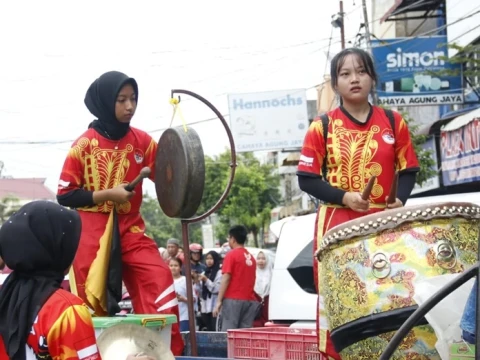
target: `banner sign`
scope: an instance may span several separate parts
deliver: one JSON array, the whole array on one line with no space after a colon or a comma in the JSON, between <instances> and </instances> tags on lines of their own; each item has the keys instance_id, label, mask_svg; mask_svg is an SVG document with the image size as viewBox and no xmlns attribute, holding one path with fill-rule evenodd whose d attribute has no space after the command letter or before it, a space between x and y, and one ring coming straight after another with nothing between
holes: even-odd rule
<instances>
[{"instance_id":1,"label":"banner sign","mask_svg":"<svg viewBox=\"0 0 480 360\"><path fill-rule=\"evenodd\" d=\"M441 165L443 182L445 186L461 184L480 180L480 118L476 118L461 128L451 131L441 131Z\"/></svg>"},{"instance_id":2,"label":"banner sign","mask_svg":"<svg viewBox=\"0 0 480 360\"><path fill-rule=\"evenodd\" d=\"M288 90L241 94L232 94L228 96L231 130L235 140L236 151L240 152L270 150L278 150L301 147L309 124L308 117L306 93L305 88L295 90Z\"/></svg>"},{"instance_id":3,"label":"banner sign","mask_svg":"<svg viewBox=\"0 0 480 360\"><path fill-rule=\"evenodd\" d=\"M372 51L379 80L377 84L377 93L380 104L391 106L408 106L458 104L463 104L463 81L460 64L451 64L442 57L448 56L447 39L446 35L429 37L385 39L372 41Z\"/></svg>"}]
</instances>

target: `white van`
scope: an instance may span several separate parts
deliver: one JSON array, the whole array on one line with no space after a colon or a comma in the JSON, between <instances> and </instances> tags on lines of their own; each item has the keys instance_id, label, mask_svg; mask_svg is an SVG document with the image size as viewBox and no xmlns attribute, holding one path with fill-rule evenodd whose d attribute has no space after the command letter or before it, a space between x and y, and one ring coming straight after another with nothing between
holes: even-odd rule
<instances>
[{"instance_id":1,"label":"white van","mask_svg":"<svg viewBox=\"0 0 480 360\"><path fill-rule=\"evenodd\" d=\"M286 323L293 327L310 328L315 328L317 305L317 295L315 289L313 273L313 242L316 213L295 217L290 217L271 224L271 228L278 240L269 301L269 319L275 323ZM457 194L409 199L406 206L450 202L468 202L480 205L480 192L472 193Z\"/></svg>"}]
</instances>

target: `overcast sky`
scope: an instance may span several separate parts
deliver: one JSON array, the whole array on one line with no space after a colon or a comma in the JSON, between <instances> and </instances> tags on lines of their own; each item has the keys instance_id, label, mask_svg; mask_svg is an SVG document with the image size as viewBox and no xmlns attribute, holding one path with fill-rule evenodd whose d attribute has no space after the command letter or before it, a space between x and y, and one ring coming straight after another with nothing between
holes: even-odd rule
<instances>
[{"instance_id":1,"label":"overcast sky","mask_svg":"<svg viewBox=\"0 0 480 360\"><path fill-rule=\"evenodd\" d=\"M312 87L322 82L331 29L331 16L338 11L338 1L312 0L285 1L264 0L223 1L219 0L149 1L102 0L74 2L62 0L18 0L0 2L0 31L2 42L0 48L0 158L5 164L5 175L16 177L46 177L48 186L55 191L62 165L72 141L82 133L93 118L84 106L84 95L91 82L105 71L119 70L137 79L139 86L139 104L132 125L147 131L157 140L162 129L170 126L172 111L169 101L171 88L184 88L196 92L210 100L224 114L228 113L227 94L287 89L306 88L309 99L315 99L316 93ZM222 152L229 142L219 121L210 121L194 126L201 136L205 153L211 155ZM354 37L361 21L361 0L344 0L344 8L347 13L346 30L347 40ZM187 124L213 116L202 104L194 100L180 103ZM340 48L340 31L334 28L330 51L335 54ZM56 144L23 144L32 141L65 142ZM148 185L148 192L154 191L153 185ZM181 124L178 118L173 125Z\"/></svg>"}]
</instances>

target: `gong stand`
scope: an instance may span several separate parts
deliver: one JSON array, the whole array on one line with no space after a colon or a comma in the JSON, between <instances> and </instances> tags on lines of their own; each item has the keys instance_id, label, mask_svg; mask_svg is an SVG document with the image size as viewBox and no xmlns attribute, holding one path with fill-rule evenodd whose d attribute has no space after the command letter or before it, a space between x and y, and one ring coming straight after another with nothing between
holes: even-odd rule
<instances>
[{"instance_id":1,"label":"gong stand","mask_svg":"<svg viewBox=\"0 0 480 360\"><path fill-rule=\"evenodd\" d=\"M160 139L156 162L156 185L157 195L160 205L167 216L180 218L182 227L182 236L185 259L184 263L186 276L188 305L190 339L192 356L197 356L197 348L195 322L194 303L192 284L191 265L189 245L189 224L201 221L216 211L227 197L234 180L236 165L236 156L234 140L230 129L224 117L208 100L193 92L186 90L175 89L170 92L173 99L175 94L184 94L199 100L212 110L222 123L228 136L231 151L230 176L226 187L221 197L213 207L202 215L195 216L201 201L203 191L205 172L203 152L198 136L192 128L167 129ZM185 167L177 166L177 170L181 173L178 180L172 180L172 174L175 170L175 162L185 161ZM166 146L171 145L170 139L176 139L177 148L163 149L160 143L165 134ZM177 207L179 202L175 202L178 196L182 197L180 202L185 208L174 213L168 210ZM166 179L168 186L164 187L161 182ZM157 174L162 177L157 183ZM182 185L184 192L189 194L182 194ZM178 96L178 103L181 101L180 96ZM195 170L200 176L195 176ZM199 143L195 149L195 142ZM169 158L166 162L162 159ZM170 129L170 134L166 134Z\"/></svg>"}]
</instances>

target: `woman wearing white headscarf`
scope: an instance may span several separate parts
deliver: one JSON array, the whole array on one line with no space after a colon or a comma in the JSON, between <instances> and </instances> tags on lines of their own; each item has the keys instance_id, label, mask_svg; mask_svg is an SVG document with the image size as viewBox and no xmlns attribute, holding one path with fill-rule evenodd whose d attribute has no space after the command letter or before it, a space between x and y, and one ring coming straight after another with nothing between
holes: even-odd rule
<instances>
[{"instance_id":1,"label":"woman wearing white headscarf","mask_svg":"<svg viewBox=\"0 0 480 360\"><path fill-rule=\"evenodd\" d=\"M266 254L261 250L257 255L256 261L257 265L256 272L256 280L254 290L258 300L262 305L253 325L255 327L263 327L268 320L268 307L270 287L272 276L273 265Z\"/></svg>"}]
</instances>

